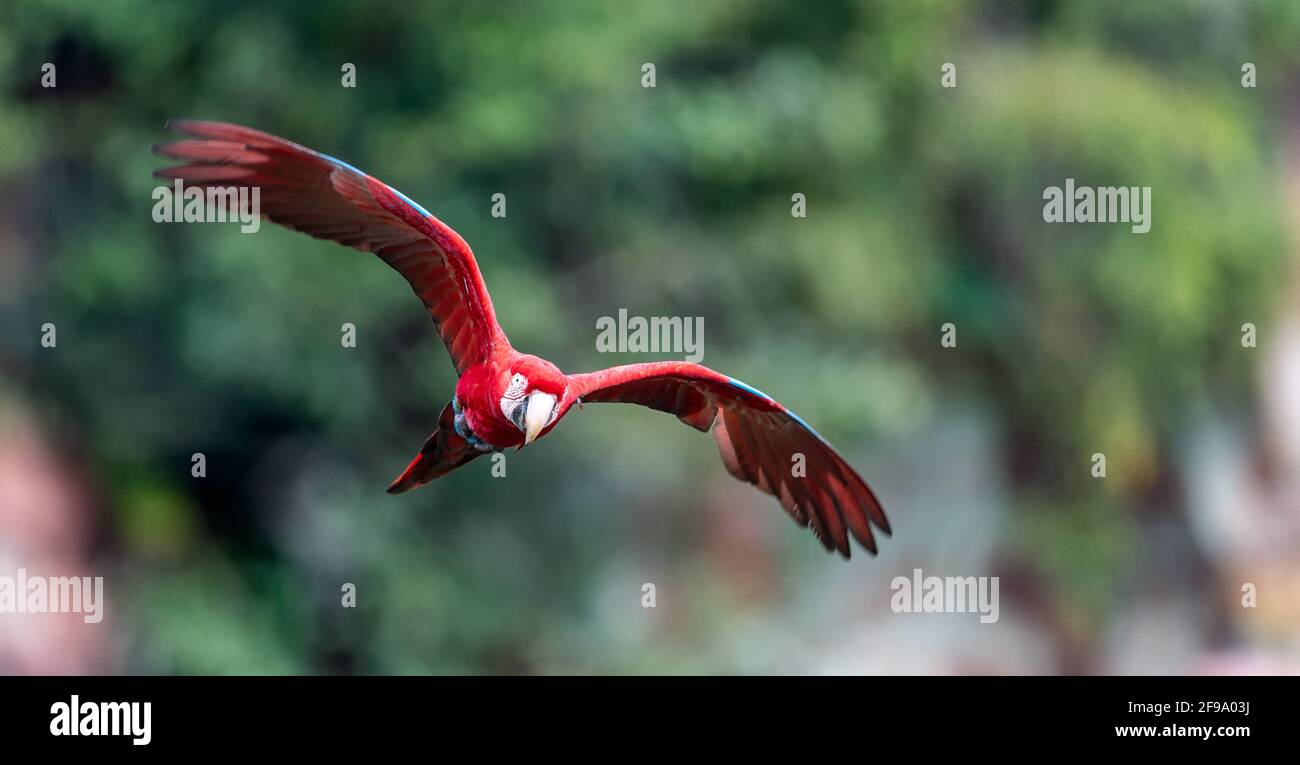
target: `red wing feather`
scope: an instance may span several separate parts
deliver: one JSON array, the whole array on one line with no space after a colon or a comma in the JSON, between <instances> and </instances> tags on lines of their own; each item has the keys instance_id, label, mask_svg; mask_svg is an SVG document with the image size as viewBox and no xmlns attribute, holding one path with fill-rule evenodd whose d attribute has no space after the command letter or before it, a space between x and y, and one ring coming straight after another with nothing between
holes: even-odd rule
<instances>
[{"instance_id":1,"label":"red wing feather","mask_svg":"<svg viewBox=\"0 0 1300 765\"><path fill-rule=\"evenodd\" d=\"M296 230L378 255L406 279L428 310L459 372L490 358L497 347L508 347L471 249L456 232L396 190L345 163L273 135L233 124L183 120L169 126L195 137L155 147L156 153L185 163L155 172L156 176L200 187L258 187L262 212L270 220Z\"/></svg>"},{"instance_id":2,"label":"red wing feather","mask_svg":"<svg viewBox=\"0 0 1300 765\"><path fill-rule=\"evenodd\" d=\"M797 524L811 527L825 547L850 557L850 535L874 555L877 550L871 526L889 535L890 527L879 501L864 480L835 449L802 420L770 397L739 381L695 364L676 362L663 362L616 367L598 372L569 376L573 399L584 403L605 402L633 403L677 415L682 421L704 432L711 427L724 464L732 475L777 498ZM803 455L804 473L796 476L797 455Z\"/></svg>"},{"instance_id":3,"label":"red wing feather","mask_svg":"<svg viewBox=\"0 0 1300 765\"><path fill-rule=\"evenodd\" d=\"M421 450L389 487L387 491L394 494L401 493L422 485L449 473L485 453L472 445L455 431L453 406L450 402L444 408L440 416L438 429L427 439Z\"/></svg>"}]
</instances>

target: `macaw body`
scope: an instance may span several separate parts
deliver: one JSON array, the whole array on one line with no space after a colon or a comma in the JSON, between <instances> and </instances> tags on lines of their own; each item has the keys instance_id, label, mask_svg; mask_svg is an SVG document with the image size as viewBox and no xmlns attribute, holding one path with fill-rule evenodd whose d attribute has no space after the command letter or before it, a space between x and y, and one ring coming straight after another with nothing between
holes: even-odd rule
<instances>
[{"instance_id":1,"label":"macaw body","mask_svg":"<svg viewBox=\"0 0 1300 765\"><path fill-rule=\"evenodd\" d=\"M876 553L872 526L888 535L891 529L878 500L865 481L830 444L800 418L760 390L695 363L669 361L625 365L585 374L566 374L548 360L514 350L497 321L491 299L470 247L457 233L405 195L344 162L267 133L232 124L189 120L170 125L193 137L154 148L157 153L184 163L155 172L156 176L200 187L258 187L264 216L284 226L376 254L406 279L428 310L460 376L452 399L442 410L437 428L388 491L396 494L427 483L491 451L524 446L547 434L578 403L632 403L673 414L698 431L712 432L726 469L734 476L777 498L797 524L811 528L826 548L850 557L849 537Z\"/></svg>"}]
</instances>

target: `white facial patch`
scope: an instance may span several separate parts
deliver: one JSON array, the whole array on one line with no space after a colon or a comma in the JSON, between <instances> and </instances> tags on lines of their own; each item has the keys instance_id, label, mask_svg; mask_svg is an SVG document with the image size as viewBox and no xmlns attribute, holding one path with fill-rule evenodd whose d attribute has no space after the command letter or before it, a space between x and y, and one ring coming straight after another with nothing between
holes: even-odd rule
<instances>
[{"instance_id":1,"label":"white facial patch","mask_svg":"<svg viewBox=\"0 0 1300 765\"><path fill-rule=\"evenodd\" d=\"M500 401L500 407L505 417L509 419L514 409L524 397L528 382L527 378L522 373L516 373L512 377Z\"/></svg>"}]
</instances>

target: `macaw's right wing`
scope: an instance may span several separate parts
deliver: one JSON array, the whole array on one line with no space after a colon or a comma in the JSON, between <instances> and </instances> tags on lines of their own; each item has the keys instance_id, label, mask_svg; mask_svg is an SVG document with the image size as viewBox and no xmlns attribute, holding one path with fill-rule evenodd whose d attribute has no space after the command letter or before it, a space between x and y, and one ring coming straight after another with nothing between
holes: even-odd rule
<instances>
[{"instance_id":1,"label":"macaw's right wing","mask_svg":"<svg viewBox=\"0 0 1300 765\"><path fill-rule=\"evenodd\" d=\"M195 137L154 147L157 154L185 162L156 172L156 177L181 180L183 184L201 187L258 187L262 212L269 220L318 238L329 239L363 251L375 253L408 281L428 310L448 350L458 374L491 357L497 348L510 345L495 317L493 306L470 247L456 232L400 192L344 162L267 133L228 123L182 120L168 126Z\"/></svg>"}]
</instances>

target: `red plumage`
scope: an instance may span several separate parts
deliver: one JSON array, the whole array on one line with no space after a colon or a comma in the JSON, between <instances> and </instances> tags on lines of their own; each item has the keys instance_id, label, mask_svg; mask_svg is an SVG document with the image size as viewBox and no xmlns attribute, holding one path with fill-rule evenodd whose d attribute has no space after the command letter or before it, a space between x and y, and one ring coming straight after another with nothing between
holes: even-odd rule
<instances>
[{"instance_id":1,"label":"red plumage","mask_svg":"<svg viewBox=\"0 0 1300 765\"><path fill-rule=\"evenodd\" d=\"M157 153L184 163L158 171L155 175L199 187L259 186L262 212L270 220L308 234L376 254L404 277L427 308L460 376L453 401L443 409L437 429L388 491L396 493L427 483L490 451L524 445L549 432L576 403L631 403L670 413L700 431L711 431L730 474L776 497L797 523L811 527L826 548L850 556L849 537L876 553L872 526L888 535L891 529L876 496L857 472L806 423L766 394L700 365L682 362L633 364L585 374L566 375L547 360L515 351L497 321L491 300L469 245L453 230L398 191L343 162L264 132L232 124L185 120L170 125L194 137L155 147ZM803 455L804 474L797 473L798 455Z\"/></svg>"}]
</instances>

